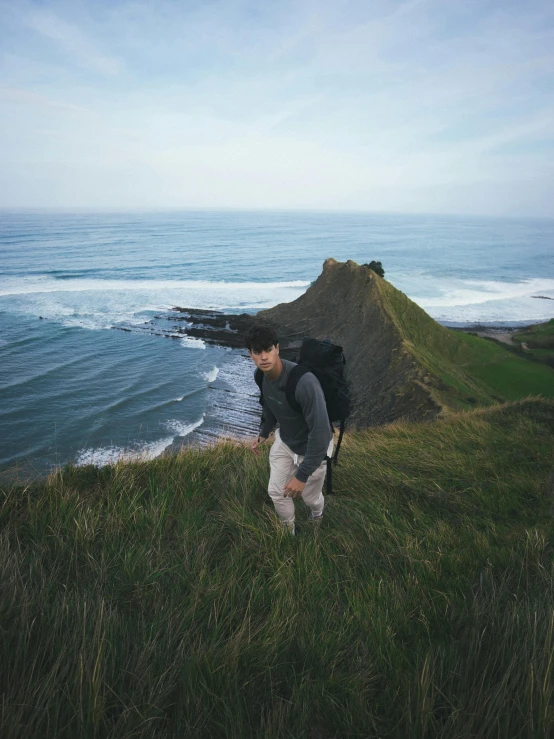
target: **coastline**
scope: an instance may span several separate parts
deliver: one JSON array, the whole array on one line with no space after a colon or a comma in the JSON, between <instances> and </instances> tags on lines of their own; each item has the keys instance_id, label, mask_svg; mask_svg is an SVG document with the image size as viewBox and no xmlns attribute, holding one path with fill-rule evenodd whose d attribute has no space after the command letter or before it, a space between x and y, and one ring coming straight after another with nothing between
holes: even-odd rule
<instances>
[{"instance_id":1,"label":"coastline","mask_svg":"<svg viewBox=\"0 0 554 739\"><path fill-rule=\"evenodd\" d=\"M243 348L242 335L257 318L258 313L250 314L232 314L221 311L202 310L175 306L170 310L179 316L169 316L167 320L185 321L188 325L184 328L173 327L175 338L182 338L183 335L212 344L234 348ZM512 335L520 331L549 322L547 321L534 322L530 320L487 323L438 321L439 325L454 331L476 335L482 338L492 339L513 346Z\"/></svg>"},{"instance_id":2,"label":"coastline","mask_svg":"<svg viewBox=\"0 0 554 739\"><path fill-rule=\"evenodd\" d=\"M150 333L169 338L181 339L188 337L210 344L240 351L243 347L242 335L257 317L257 313L228 314L222 311L173 307L168 315L159 315L144 327ZM233 437L239 440L245 438L247 422L241 417L236 428L231 429L228 424L222 424L216 406L222 405L229 411L229 388L219 392L219 388L211 387L211 401L205 415L212 416L211 421L189 435L171 443L160 456L164 456L177 453L180 449L191 446L203 446L218 439ZM528 346L512 341L515 334L529 328L549 322L516 321L489 324L469 322L457 322L455 326L450 322L436 322L453 331L474 335L512 347L518 347L526 353ZM44 468L35 458L24 458L10 468L0 470L0 482L6 483L18 481L27 483L43 479L69 462ZM252 416L257 409L257 399L249 397L248 393L237 388L235 392L240 396L239 405L247 404L242 415ZM174 325L169 329L160 327L168 320ZM294 355L286 350L287 358L294 359ZM233 409L233 417L239 409Z\"/></svg>"},{"instance_id":3,"label":"coastline","mask_svg":"<svg viewBox=\"0 0 554 739\"><path fill-rule=\"evenodd\" d=\"M157 319L187 322L185 327L174 326L169 334L175 338L186 336L204 341L208 343L233 348L243 348L242 335L257 318L259 312L251 314L242 313L238 314L227 313L217 310L198 309L176 306L171 309L169 316L158 316ZM486 323L442 321L434 319L440 325L451 330L477 335L483 338L491 338L508 344L512 343L510 335L519 331L548 322L548 320L536 322L532 320L512 321L497 321L490 324Z\"/></svg>"}]
</instances>

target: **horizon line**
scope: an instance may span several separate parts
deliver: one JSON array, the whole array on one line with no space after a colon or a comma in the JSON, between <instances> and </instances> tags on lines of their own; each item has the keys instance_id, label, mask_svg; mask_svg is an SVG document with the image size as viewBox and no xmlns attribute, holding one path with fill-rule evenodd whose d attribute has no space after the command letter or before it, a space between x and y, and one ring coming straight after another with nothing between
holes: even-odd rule
<instances>
[{"instance_id":1,"label":"horizon line","mask_svg":"<svg viewBox=\"0 0 554 739\"><path fill-rule=\"evenodd\" d=\"M519 221L554 221L554 215L509 215L448 212L419 211L340 209L290 208L277 208L273 207L253 208L230 206L111 206L87 206L83 205L67 206L0 206L0 213L53 213L61 215L78 214L136 214L201 213L235 213L254 214L258 213L277 214L351 215L378 216L391 216L464 218Z\"/></svg>"}]
</instances>

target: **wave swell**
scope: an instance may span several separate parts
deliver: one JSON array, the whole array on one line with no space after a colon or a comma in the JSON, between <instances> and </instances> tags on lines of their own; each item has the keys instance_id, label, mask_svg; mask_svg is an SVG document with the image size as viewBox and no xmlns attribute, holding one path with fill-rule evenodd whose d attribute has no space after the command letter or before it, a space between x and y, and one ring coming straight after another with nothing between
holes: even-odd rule
<instances>
[{"instance_id":1,"label":"wave swell","mask_svg":"<svg viewBox=\"0 0 554 739\"><path fill-rule=\"evenodd\" d=\"M15 314L23 314L55 321L69 327L79 327L93 330L124 326L138 326L144 324L161 312L170 310L173 305L180 305L193 308L237 312L267 308L279 303L294 300L304 292L310 282L304 281L261 282L235 282L196 280L190 281L168 280L132 280L78 279L57 280L51 277L30 278L10 278L0 281L0 308Z\"/></svg>"},{"instance_id":2,"label":"wave swell","mask_svg":"<svg viewBox=\"0 0 554 739\"><path fill-rule=\"evenodd\" d=\"M163 425L173 434L151 442L137 444L127 448L113 445L104 447L82 449L76 454L75 464L79 466L92 465L101 467L123 461L149 461L161 455L175 440L186 436L204 423L204 415L197 421L193 423L174 419L166 421Z\"/></svg>"}]
</instances>

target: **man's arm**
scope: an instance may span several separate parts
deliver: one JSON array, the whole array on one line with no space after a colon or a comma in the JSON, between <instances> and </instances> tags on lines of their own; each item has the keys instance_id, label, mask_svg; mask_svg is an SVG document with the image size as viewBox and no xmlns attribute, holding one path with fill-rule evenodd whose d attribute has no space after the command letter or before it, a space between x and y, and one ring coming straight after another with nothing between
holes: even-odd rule
<instances>
[{"instance_id":1,"label":"man's arm","mask_svg":"<svg viewBox=\"0 0 554 739\"><path fill-rule=\"evenodd\" d=\"M251 442L251 449L256 455L260 455L260 452L258 448L260 444L264 443L267 439L268 438L264 437L259 436Z\"/></svg>"},{"instance_id":2,"label":"man's arm","mask_svg":"<svg viewBox=\"0 0 554 739\"><path fill-rule=\"evenodd\" d=\"M264 403L262 410L262 416L259 434L259 437L262 438L267 439L277 424L277 420L272 411L268 407L267 403Z\"/></svg>"},{"instance_id":3,"label":"man's arm","mask_svg":"<svg viewBox=\"0 0 554 739\"><path fill-rule=\"evenodd\" d=\"M309 477L320 465L326 456L333 434L329 420L323 391L317 378L311 373L307 373L299 380L296 390L295 397L302 409L302 413L309 430L306 454L295 476L298 481L305 484Z\"/></svg>"},{"instance_id":4,"label":"man's arm","mask_svg":"<svg viewBox=\"0 0 554 739\"><path fill-rule=\"evenodd\" d=\"M277 420L272 412L265 402L263 406L261 423L258 437L251 442L251 449L256 454L260 454L258 446L267 440L267 439L277 424Z\"/></svg>"}]
</instances>

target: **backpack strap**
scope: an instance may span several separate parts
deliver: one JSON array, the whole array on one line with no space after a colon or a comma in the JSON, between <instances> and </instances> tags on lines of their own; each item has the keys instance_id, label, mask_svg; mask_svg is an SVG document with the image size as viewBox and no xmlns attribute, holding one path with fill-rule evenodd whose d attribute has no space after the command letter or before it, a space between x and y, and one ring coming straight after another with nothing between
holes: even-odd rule
<instances>
[{"instance_id":1,"label":"backpack strap","mask_svg":"<svg viewBox=\"0 0 554 739\"><path fill-rule=\"evenodd\" d=\"M333 466L337 464L337 459L343 436L345 427L345 421L343 418L340 423L340 429L339 436L333 457L326 456L327 467L326 488L327 495L333 494L332 484L333 476Z\"/></svg>"},{"instance_id":2,"label":"backpack strap","mask_svg":"<svg viewBox=\"0 0 554 739\"><path fill-rule=\"evenodd\" d=\"M343 437L345 428L345 419L341 419L340 424L340 428L338 441L335 450L333 457L333 464L335 465L337 464L338 456L339 451Z\"/></svg>"},{"instance_id":3,"label":"backpack strap","mask_svg":"<svg viewBox=\"0 0 554 739\"><path fill-rule=\"evenodd\" d=\"M254 376L255 381L259 388L260 392L259 402L262 407L261 423L260 428L261 430L261 425L263 425L265 421L264 409L265 407L264 403L263 388L263 372L258 368L256 368Z\"/></svg>"},{"instance_id":4,"label":"backpack strap","mask_svg":"<svg viewBox=\"0 0 554 739\"><path fill-rule=\"evenodd\" d=\"M296 390L299 380L307 373L311 371L307 366L300 364L296 364L289 373L285 389L287 403L297 412L301 414L302 410L300 405L297 401L295 397Z\"/></svg>"},{"instance_id":5,"label":"backpack strap","mask_svg":"<svg viewBox=\"0 0 554 739\"><path fill-rule=\"evenodd\" d=\"M254 375L255 381L260 391L260 404L264 405L263 404L263 373L260 368L256 368Z\"/></svg>"},{"instance_id":6,"label":"backpack strap","mask_svg":"<svg viewBox=\"0 0 554 739\"><path fill-rule=\"evenodd\" d=\"M333 494L332 486L333 466L331 457L326 456L327 468L326 485L326 489L327 495Z\"/></svg>"}]
</instances>

